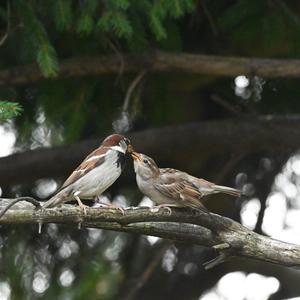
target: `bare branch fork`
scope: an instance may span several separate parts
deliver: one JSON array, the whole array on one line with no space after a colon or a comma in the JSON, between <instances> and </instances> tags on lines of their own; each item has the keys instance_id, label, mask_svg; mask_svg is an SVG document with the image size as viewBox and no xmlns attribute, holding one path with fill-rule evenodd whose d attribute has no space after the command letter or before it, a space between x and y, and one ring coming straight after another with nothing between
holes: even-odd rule
<instances>
[{"instance_id":1,"label":"bare branch fork","mask_svg":"<svg viewBox=\"0 0 300 300\"><path fill-rule=\"evenodd\" d=\"M126 208L123 216L120 211L115 209L99 208L88 208L86 217L80 209L72 205L66 205L53 209L34 209L34 205L27 203L18 203L5 214L0 220L0 225L29 224L45 224L49 223L66 224L80 227L97 228L132 233L136 233L157 236L162 238L196 244L209 247L213 247L218 253L218 257L205 265L207 269L234 257L241 257L260 260L291 267L300 267L300 246L279 241L257 234L231 219L214 214L209 214L198 211L187 209L172 208L171 215L166 209L148 208ZM0 209L4 209L11 200L7 199L0 202Z\"/></svg>"}]
</instances>

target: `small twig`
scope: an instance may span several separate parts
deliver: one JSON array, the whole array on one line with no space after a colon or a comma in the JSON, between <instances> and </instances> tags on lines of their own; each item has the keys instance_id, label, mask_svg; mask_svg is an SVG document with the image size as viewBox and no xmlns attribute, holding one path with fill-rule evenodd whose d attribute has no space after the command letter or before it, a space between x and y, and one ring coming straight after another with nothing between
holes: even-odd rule
<instances>
[{"instance_id":1,"label":"small twig","mask_svg":"<svg viewBox=\"0 0 300 300\"><path fill-rule=\"evenodd\" d=\"M166 251L169 247L171 245L167 244L164 244L161 248L156 254L143 273L139 276L139 280L136 283L128 293L126 297L122 300L130 300L134 299L137 294L140 290L147 282L153 273L156 269Z\"/></svg>"},{"instance_id":2,"label":"small twig","mask_svg":"<svg viewBox=\"0 0 300 300\"><path fill-rule=\"evenodd\" d=\"M132 122L133 122L136 115L137 111L134 107L130 111L130 113L128 110L131 97L134 90L138 85L141 81L145 74L147 73L146 70L141 71L138 75L132 82L127 90L123 105L122 110L119 116L116 120L113 121L112 125L115 131L119 133L124 133L128 131L131 127ZM135 104L139 98L141 89L138 89L138 91L135 98L132 102Z\"/></svg>"},{"instance_id":3,"label":"small twig","mask_svg":"<svg viewBox=\"0 0 300 300\"><path fill-rule=\"evenodd\" d=\"M218 30L216 25L210 12L207 7L206 2L207 1L203 0L200 2L203 9L203 11L205 15L207 18L212 30L213 35L216 36L218 35Z\"/></svg>"},{"instance_id":4,"label":"small twig","mask_svg":"<svg viewBox=\"0 0 300 300\"><path fill-rule=\"evenodd\" d=\"M213 246L212 248L216 250L219 254L217 257L207 262L203 263L204 268L207 270L212 268L224 262L231 256L230 249L231 246L227 243L223 243Z\"/></svg>"},{"instance_id":5,"label":"small twig","mask_svg":"<svg viewBox=\"0 0 300 300\"><path fill-rule=\"evenodd\" d=\"M117 77L115 81L115 86L119 82L123 74L124 70L125 63L123 58L122 54L110 39L107 39L108 43L108 44L119 59L120 61L120 68Z\"/></svg>"},{"instance_id":6,"label":"small twig","mask_svg":"<svg viewBox=\"0 0 300 300\"><path fill-rule=\"evenodd\" d=\"M242 114L242 112L238 108L222 98L218 95L214 94L212 96L211 94L211 99L218 104L236 116L240 117Z\"/></svg>"},{"instance_id":7,"label":"small twig","mask_svg":"<svg viewBox=\"0 0 300 300\"><path fill-rule=\"evenodd\" d=\"M31 197L21 197L13 199L0 213L0 218L13 206L17 203L21 201L25 201L30 203L34 205L37 209L42 207L40 202L35 199ZM1 201L1 197L0 199Z\"/></svg>"},{"instance_id":8,"label":"small twig","mask_svg":"<svg viewBox=\"0 0 300 300\"><path fill-rule=\"evenodd\" d=\"M276 3L277 1L277 5L279 5L281 10L283 11L290 20L292 20L295 26L299 27L300 23L300 21L299 17L295 14L293 12L285 2L281 0L275 0Z\"/></svg>"},{"instance_id":9,"label":"small twig","mask_svg":"<svg viewBox=\"0 0 300 300\"><path fill-rule=\"evenodd\" d=\"M11 12L10 8L10 4L9 0L7 0L7 26L6 31L3 37L1 38L0 43L0 47L2 46L8 37L10 30L10 12Z\"/></svg>"},{"instance_id":10,"label":"small twig","mask_svg":"<svg viewBox=\"0 0 300 300\"><path fill-rule=\"evenodd\" d=\"M247 154L244 152L239 153L235 152L230 159L224 166L218 174L214 179L214 182L217 183L221 183L223 180L228 174Z\"/></svg>"},{"instance_id":11,"label":"small twig","mask_svg":"<svg viewBox=\"0 0 300 300\"><path fill-rule=\"evenodd\" d=\"M218 265L224 263L227 258L228 257L225 252L221 252L217 257L207 262L203 263L203 265L205 269L206 270L211 269Z\"/></svg>"},{"instance_id":12,"label":"small twig","mask_svg":"<svg viewBox=\"0 0 300 300\"><path fill-rule=\"evenodd\" d=\"M126 93L122 110L125 112L128 110L129 104L130 99L132 94L134 90L146 74L147 72L147 70L144 70L140 72L132 82L129 87Z\"/></svg>"},{"instance_id":13,"label":"small twig","mask_svg":"<svg viewBox=\"0 0 300 300\"><path fill-rule=\"evenodd\" d=\"M230 248L230 244L226 243L221 243L223 244L218 244L212 247L216 250L219 251L223 250L228 249Z\"/></svg>"}]
</instances>

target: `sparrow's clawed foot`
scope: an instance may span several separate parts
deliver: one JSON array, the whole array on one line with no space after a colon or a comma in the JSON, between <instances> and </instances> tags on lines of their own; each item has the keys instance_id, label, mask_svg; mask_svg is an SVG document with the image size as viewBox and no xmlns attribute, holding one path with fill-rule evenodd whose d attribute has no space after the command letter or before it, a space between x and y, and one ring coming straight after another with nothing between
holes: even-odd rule
<instances>
[{"instance_id":1,"label":"sparrow's clawed foot","mask_svg":"<svg viewBox=\"0 0 300 300\"><path fill-rule=\"evenodd\" d=\"M122 214L123 216L125 213L125 212L123 208L122 207L109 203L111 204L107 204L107 207L110 208L116 209L120 211Z\"/></svg>"},{"instance_id":2,"label":"sparrow's clawed foot","mask_svg":"<svg viewBox=\"0 0 300 300\"><path fill-rule=\"evenodd\" d=\"M101 201L99 196L96 196L95 198L95 202L98 204L107 208L111 208L119 210L122 214L123 216L124 214L124 209L121 207L115 205L111 203L106 203Z\"/></svg>"},{"instance_id":3,"label":"sparrow's clawed foot","mask_svg":"<svg viewBox=\"0 0 300 300\"><path fill-rule=\"evenodd\" d=\"M172 211L170 207L179 207L175 204L170 204L164 203L166 204L161 204L155 207L159 208L157 209L164 208L168 211L169 216L170 215L172 214Z\"/></svg>"},{"instance_id":4,"label":"sparrow's clawed foot","mask_svg":"<svg viewBox=\"0 0 300 300\"><path fill-rule=\"evenodd\" d=\"M80 198L78 197L80 196L75 196L75 198L80 208L83 212L86 217L87 213L87 210L88 206L83 204Z\"/></svg>"}]
</instances>

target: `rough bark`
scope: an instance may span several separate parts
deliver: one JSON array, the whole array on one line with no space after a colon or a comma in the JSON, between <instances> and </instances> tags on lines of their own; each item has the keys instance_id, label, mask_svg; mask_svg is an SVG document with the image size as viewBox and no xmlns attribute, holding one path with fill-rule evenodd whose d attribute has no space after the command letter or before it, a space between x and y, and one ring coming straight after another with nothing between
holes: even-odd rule
<instances>
[{"instance_id":1,"label":"rough bark","mask_svg":"<svg viewBox=\"0 0 300 300\"><path fill-rule=\"evenodd\" d=\"M119 210L98 208L88 208L86 217L81 210L71 205L65 205L59 208L42 210L33 210L32 206L23 204L8 211L0 220L0 225L29 224L43 224L52 223L65 224L82 227L99 228L110 230L151 235L173 240L201 245L209 247L214 247L219 254L217 258L207 264L207 267L212 267L236 256L260 260L291 267L300 267L300 246L290 244L275 240L265 236L260 235L249 230L233 220L214 214L209 214L199 211L172 208L171 215L167 209L147 208L128 208L123 215ZM1 200L0 208L9 203L9 200Z\"/></svg>"},{"instance_id":2,"label":"rough bark","mask_svg":"<svg viewBox=\"0 0 300 300\"><path fill-rule=\"evenodd\" d=\"M122 73L138 72L143 69L147 69L151 72L181 72L200 75L227 76L235 76L240 74L249 75L257 75L268 78L287 77L300 77L300 60L292 59L271 59L255 58L233 57L193 54L182 53L178 54L155 51L156 52L139 55L135 55L123 54L121 60L119 55L106 55L94 57L78 57L62 60L60 64L60 69L58 75L59 78L67 78L84 76L114 74ZM39 81L45 79L41 73L37 65L33 64L32 65L20 66L0 71L0 85L18 85L31 84Z\"/></svg>"},{"instance_id":3,"label":"rough bark","mask_svg":"<svg viewBox=\"0 0 300 300\"><path fill-rule=\"evenodd\" d=\"M175 167L191 172L199 171L208 158L216 157L220 159L225 156L228 160L234 153L246 155L256 153L284 153L288 155L298 149L300 145L300 116L290 116L284 117L267 116L259 118L252 118L217 121L208 121L150 129L127 134L137 151L144 152L156 159L159 164L163 163L164 166ZM0 158L0 181L2 186L34 181L41 178L54 178L66 176L78 165L86 155L99 145L103 137L98 139L82 141L71 145L39 149L13 154L7 157ZM130 176L122 176L121 181L131 180ZM187 160L186 157L197 157L197 159Z\"/></svg>"}]
</instances>

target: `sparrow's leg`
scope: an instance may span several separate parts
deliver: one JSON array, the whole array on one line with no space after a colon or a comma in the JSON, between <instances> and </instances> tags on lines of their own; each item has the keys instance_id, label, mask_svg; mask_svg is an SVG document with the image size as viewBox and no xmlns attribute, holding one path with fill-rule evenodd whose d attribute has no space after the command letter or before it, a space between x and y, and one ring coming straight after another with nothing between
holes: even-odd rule
<instances>
[{"instance_id":1,"label":"sparrow's leg","mask_svg":"<svg viewBox=\"0 0 300 300\"><path fill-rule=\"evenodd\" d=\"M74 195L74 197L78 203L78 204L80 208L84 213L86 216L87 214L86 207L88 206L84 205L78 195Z\"/></svg>"}]
</instances>

